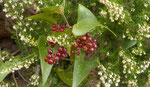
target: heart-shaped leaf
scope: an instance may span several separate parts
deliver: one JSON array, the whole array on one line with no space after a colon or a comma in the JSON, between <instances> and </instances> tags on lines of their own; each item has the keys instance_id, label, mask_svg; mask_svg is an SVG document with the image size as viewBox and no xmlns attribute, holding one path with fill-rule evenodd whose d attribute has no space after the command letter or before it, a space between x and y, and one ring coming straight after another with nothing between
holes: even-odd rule
<instances>
[{"instance_id":1,"label":"heart-shaped leaf","mask_svg":"<svg viewBox=\"0 0 150 87\"><path fill-rule=\"evenodd\" d=\"M97 66L98 66L97 59L98 58L93 58L87 61L84 61L83 57L84 58L83 52L79 55L81 56L75 56L74 70L73 75L73 86L71 87L78 87L79 85L82 81L89 73L89 72Z\"/></svg>"},{"instance_id":2,"label":"heart-shaped leaf","mask_svg":"<svg viewBox=\"0 0 150 87\"><path fill-rule=\"evenodd\" d=\"M86 34L88 32L94 28L94 27L99 26L99 23L97 19L90 10L83 6L84 5L79 4L78 9L78 16L77 25L76 23L73 27L73 31L72 31L74 35L79 36Z\"/></svg>"}]
</instances>

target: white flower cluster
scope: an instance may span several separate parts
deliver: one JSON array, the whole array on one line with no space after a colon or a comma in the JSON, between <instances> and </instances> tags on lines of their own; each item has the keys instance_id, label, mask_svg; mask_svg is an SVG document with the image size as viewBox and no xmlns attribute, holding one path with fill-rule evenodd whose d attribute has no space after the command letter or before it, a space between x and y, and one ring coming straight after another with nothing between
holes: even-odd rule
<instances>
[{"instance_id":1,"label":"white flower cluster","mask_svg":"<svg viewBox=\"0 0 150 87\"><path fill-rule=\"evenodd\" d=\"M125 51L121 50L119 53L119 57L120 56L124 59L122 60L123 66L123 73L126 74L130 74L134 72L136 66L136 62L132 60L134 60L134 57L130 55L129 56L126 52L125 54Z\"/></svg>"},{"instance_id":2,"label":"white flower cluster","mask_svg":"<svg viewBox=\"0 0 150 87\"><path fill-rule=\"evenodd\" d=\"M39 75L35 74L33 74L30 79L31 83L31 85L37 86L38 84L39 86Z\"/></svg>"},{"instance_id":3,"label":"white flower cluster","mask_svg":"<svg viewBox=\"0 0 150 87\"><path fill-rule=\"evenodd\" d=\"M137 66L136 73L139 74L143 73L145 71L149 68L150 62L150 57L149 60L145 61L141 62L143 63L138 63Z\"/></svg>"},{"instance_id":4,"label":"white flower cluster","mask_svg":"<svg viewBox=\"0 0 150 87\"><path fill-rule=\"evenodd\" d=\"M148 22L149 18L147 15L144 15L144 17Z\"/></svg>"},{"instance_id":5,"label":"white flower cluster","mask_svg":"<svg viewBox=\"0 0 150 87\"><path fill-rule=\"evenodd\" d=\"M0 81L0 87L14 87L16 85L12 82L6 82L2 81L1 83Z\"/></svg>"},{"instance_id":6,"label":"white flower cluster","mask_svg":"<svg viewBox=\"0 0 150 87\"><path fill-rule=\"evenodd\" d=\"M47 41L54 42L52 43L57 43L61 46L70 46L70 48L72 43L70 42L71 38L71 37L66 34L62 35L56 36L47 36Z\"/></svg>"},{"instance_id":7,"label":"white flower cluster","mask_svg":"<svg viewBox=\"0 0 150 87\"><path fill-rule=\"evenodd\" d=\"M144 3L144 7L147 8L148 6L148 4L146 3Z\"/></svg>"},{"instance_id":8,"label":"white flower cluster","mask_svg":"<svg viewBox=\"0 0 150 87\"><path fill-rule=\"evenodd\" d=\"M124 38L128 36L128 39L133 40L143 40L143 38L146 38L144 37L149 38L150 38L150 28L146 23L142 24L144 25L138 24L138 29L135 30L137 34L133 34L136 36L131 35L131 31L130 33L129 29L126 29L126 35L123 35L123 39Z\"/></svg>"},{"instance_id":9,"label":"white flower cluster","mask_svg":"<svg viewBox=\"0 0 150 87\"><path fill-rule=\"evenodd\" d=\"M123 13L123 7L116 3L112 2L108 0L99 0L101 4L102 2L107 8L110 15L110 18L111 22L114 22L114 20L118 20L119 18L124 19L125 17L125 13Z\"/></svg>"},{"instance_id":10,"label":"white flower cluster","mask_svg":"<svg viewBox=\"0 0 150 87\"><path fill-rule=\"evenodd\" d=\"M6 17L8 17L14 20L16 20L16 22L14 26L13 27L14 31L15 30L17 38L19 35L20 39L25 43L23 44L28 44L32 46L37 46L37 41L33 38L35 37L31 37L34 35L31 35L27 32L31 32L36 33L32 31L34 30L32 29L37 29L37 25L38 26L36 22L34 21L29 20L25 20L26 16L25 15L25 8L28 8L32 6L34 7L34 11L35 9L37 13L38 12L40 7L45 5L43 5L43 0L38 1L38 2L35 0L25 0L19 1L21 0L17 1L19 0L15 1L17 0L7 0L5 1L4 2L4 7L3 11L6 13Z\"/></svg>"},{"instance_id":11,"label":"white flower cluster","mask_svg":"<svg viewBox=\"0 0 150 87\"><path fill-rule=\"evenodd\" d=\"M33 56L33 57L29 59L25 59L21 61L17 61L16 63L13 63L13 65L11 65L4 67L3 68L0 73L2 74L11 72L15 72L15 70L19 70L23 68L23 67L28 68L29 68L29 66L35 62L36 60L37 62L37 60L36 56Z\"/></svg>"},{"instance_id":12,"label":"white flower cluster","mask_svg":"<svg viewBox=\"0 0 150 87\"><path fill-rule=\"evenodd\" d=\"M100 80L104 85L106 87L111 87L112 84L115 84L115 86L119 86L120 78L120 76L112 72L107 69L102 65L100 65L98 66L99 70L98 75L100 75Z\"/></svg>"},{"instance_id":13,"label":"white flower cluster","mask_svg":"<svg viewBox=\"0 0 150 87\"><path fill-rule=\"evenodd\" d=\"M106 18L107 12L103 10L100 12L100 15L104 17L105 18Z\"/></svg>"}]
</instances>

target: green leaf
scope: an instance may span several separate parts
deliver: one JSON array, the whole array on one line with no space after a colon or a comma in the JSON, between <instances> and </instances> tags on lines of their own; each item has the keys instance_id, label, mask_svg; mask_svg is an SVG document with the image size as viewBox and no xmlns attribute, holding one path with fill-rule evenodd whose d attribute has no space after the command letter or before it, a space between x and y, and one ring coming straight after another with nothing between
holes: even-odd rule
<instances>
[{"instance_id":1,"label":"green leaf","mask_svg":"<svg viewBox=\"0 0 150 87\"><path fill-rule=\"evenodd\" d=\"M56 24L57 23L57 19L55 15L51 15L50 13L41 13L39 14L34 15L26 18L29 19L35 19L44 20L49 23L53 23Z\"/></svg>"},{"instance_id":2,"label":"green leaf","mask_svg":"<svg viewBox=\"0 0 150 87\"><path fill-rule=\"evenodd\" d=\"M123 49L127 50L129 48L135 45L136 45L137 41L133 40L125 39L124 40L122 45Z\"/></svg>"},{"instance_id":3,"label":"green leaf","mask_svg":"<svg viewBox=\"0 0 150 87\"><path fill-rule=\"evenodd\" d=\"M60 6L50 6L46 7L41 9L41 10L47 13L54 14L54 13L61 14L62 14L62 10L61 12L60 8L61 10Z\"/></svg>"},{"instance_id":4,"label":"green leaf","mask_svg":"<svg viewBox=\"0 0 150 87\"><path fill-rule=\"evenodd\" d=\"M42 74L42 83L41 83L43 87L46 82L51 71L52 67L52 65L50 65L44 61L44 59L47 54L46 41L46 37L44 36L42 36L39 38L38 45L40 57L40 59Z\"/></svg>"},{"instance_id":5,"label":"green leaf","mask_svg":"<svg viewBox=\"0 0 150 87\"><path fill-rule=\"evenodd\" d=\"M66 71L59 69L57 69L57 73L59 77L63 82L69 86L72 86L72 82L73 74L74 73Z\"/></svg>"},{"instance_id":6,"label":"green leaf","mask_svg":"<svg viewBox=\"0 0 150 87\"><path fill-rule=\"evenodd\" d=\"M14 60L10 62L11 61L6 61L5 63L1 64L0 68L0 72L4 70L2 69L6 69L8 67L15 66L13 65L19 62L23 62L32 58L35 56L35 53L32 53L32 54L24 58L22 58L18 56L17 56L15 60L14 58ZM0 73L0 82L3 81L4 78L10 73L12 72L8 72L6 73L2 74L4 73Z\"/></svg>"},{"instance_id":7,"label":"green leaf","mask_svg":"<svg viewBox=\"0 0 150 87\"><path fill-rule=\"evenodd\" d=\"M79 36L86 34L88 32L97 26L99 26L99 23L97 19L90 10L83 6L84 5L79 4L78 9L78 16L77 25L76 23L73 27L73 31L72 31L74 35Z\"/></svg>"},{"instance_id":8,"label":"green leaf","mask_svg":"<svg viewBox=\"0 0 150 87\"><path fill-rule=\"evenodd\" d=\"M74 71L73 74L73 86L71 87L78 87L79 85L82 81L89 73L89 72L97 66L98 66L97 59L98 58L93 58L87 61L84 61L83 57L84 59L83 51L80 55L80 56L75 55Z\"/></svg>"}]
</instances>

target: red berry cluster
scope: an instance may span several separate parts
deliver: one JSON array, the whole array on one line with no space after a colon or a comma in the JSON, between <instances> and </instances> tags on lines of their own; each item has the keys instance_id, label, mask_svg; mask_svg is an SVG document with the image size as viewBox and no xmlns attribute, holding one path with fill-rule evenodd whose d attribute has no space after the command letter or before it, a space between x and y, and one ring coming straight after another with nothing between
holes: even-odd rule
<instances>
[{"instance_id":1,"label":"red berry cluster","mask_svg":"<svg viewBox=\"0 0 150 87\"><path fill-rule=\"evenodd\" d=\"M77 50L77 51L76 55L80 55L79 47L80 48L82 48L85 53L91 53L97 48L96 39L93 39L91 38L89 33L86 33L86 35L84 35L76 39L77 44L78 45L73 47ZM71 54L75 53L73 52L75 51L71 50Z\"/></svg>"},{"instance_id":2,"label":"red berry cluster","mask_svg":"<svg viewBox=\"0 0 150 87\"><path fill-rule=\"evenodd\" d=\"M65 25L56 24L52 24L52 31L60 32L64 32L64 31L66 27Z\"/></svg>"},{"instance_id":3,"label":"red berry cluster","mask_svg":"<svg viewBox=\"0 0 150 87\"><path fill-rule=\"evenodd\" d=\"M50 47L54 48L56 44L52 42L48 41L48 43L52 46Z\"/></svg>"},{"instance_id":4,"label":"red berry cluster","mask_svg":"<svg viewBox=\"0 0 150 87\"><path fill-rule=\"evenodd\" d=\"M53 50L51 49L48 50L48 55L43 59L49 64L53 64L60 60L61 59L62 59L68 56L67 51L67 49L60 46L61 47L58 47L57 51L59 52L53 53Z\"/></svg>"}]
</instances>

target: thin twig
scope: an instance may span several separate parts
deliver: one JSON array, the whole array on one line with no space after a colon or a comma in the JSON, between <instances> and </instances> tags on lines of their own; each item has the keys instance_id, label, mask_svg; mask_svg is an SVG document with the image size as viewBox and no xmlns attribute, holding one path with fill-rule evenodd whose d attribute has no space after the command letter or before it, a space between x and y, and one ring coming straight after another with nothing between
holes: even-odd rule
<instances>
[{"instance_id":1,"label":"thin twig","mask_svg":"<svg viewBox=\"0 0 150 87\"><path fill-rule=\"evenodd\" d=\"M14 73L12 73L12 76L14 81L16 85L16 87L19 87L17 81L16 81Z\"/></svg>"},{"instance_id":2,"label":"thin twig","mask_svg":"<svg viewBox=\"0 0 150 87\"><path fill-rule=\"evenodd\" d=\"M19 50L16 51L11 54L13 56L14 56L19 53Z\"/></svg>"},{"instance_id":3,"label":"thin twig","mask_svg":"<svg viewBox=\"0 0 150 87\"><path fill-rule=\"evenodd\" d=\"M28 83L30 82L28 81L24 78L20 72L19 70L18 73L23 80Z\"/></svg>"}]
</instances>

